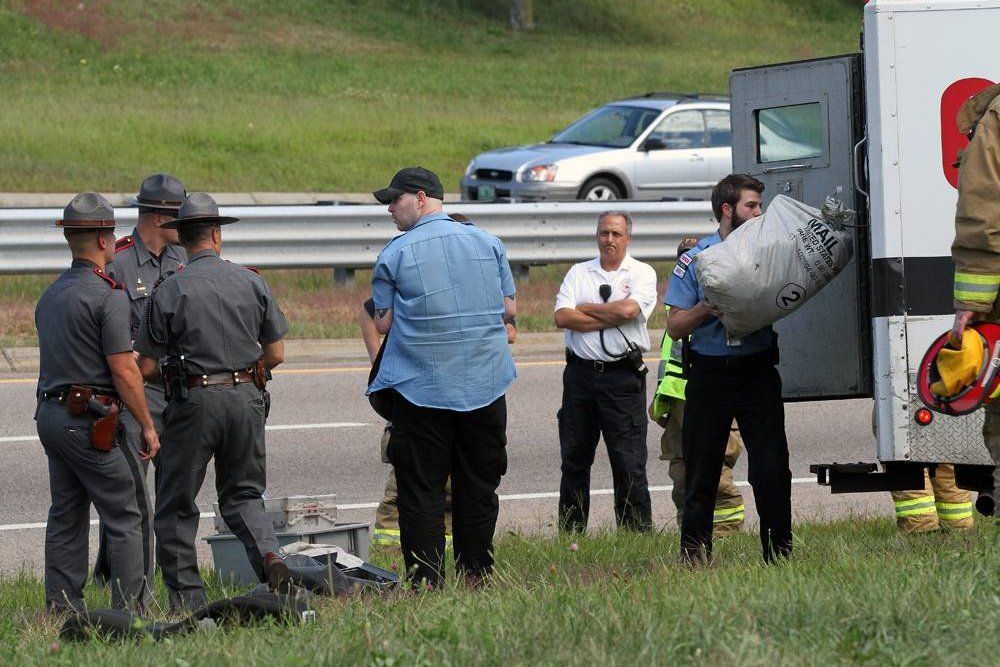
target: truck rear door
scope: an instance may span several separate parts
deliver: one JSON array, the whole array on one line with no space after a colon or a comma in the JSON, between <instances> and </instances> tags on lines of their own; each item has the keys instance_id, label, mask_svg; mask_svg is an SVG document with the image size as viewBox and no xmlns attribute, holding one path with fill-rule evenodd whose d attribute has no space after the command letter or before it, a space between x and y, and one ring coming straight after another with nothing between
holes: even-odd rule
<instances>
[{"instance_id":1,"label":"truck rear door","mask_svg":"<svg viewBox=\"0 0 1000 667\"><path fill-rule=\"evenodd\" d=\"M836 279L806 305L774 326L779 335L781 359L780 367L786 401L870 396L872 391L871 334L868 281L870 244L867 235L866 203L862 191L864 105L861 59L859 54L736 70L730 76L733 172L750 174L765 183L764 206L777 194L789 196L819 209L829 195L858 212L854 234L854 255L850 263Z\"/></svg>"}]
</instances>

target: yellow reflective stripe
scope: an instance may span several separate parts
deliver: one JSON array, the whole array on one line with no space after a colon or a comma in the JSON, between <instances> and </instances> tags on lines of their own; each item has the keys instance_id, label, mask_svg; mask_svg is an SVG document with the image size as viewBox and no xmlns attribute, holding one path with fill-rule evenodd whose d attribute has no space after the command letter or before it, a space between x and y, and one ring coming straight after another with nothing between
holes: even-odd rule
<instances>
[{"instance_id":1,"label":"yellow reflective stripe","mask_svg":"<svg viewBox=\"0 0 1000 667\"><path fill-rule=\"evenodd\" d=\"M968 502L954 503L940 502L936 502L937 507L940 509L942 508L947 509L970 509L973 507L973 503L970 501Z\"/></svg>"},{"instance_id":2,"label":"yellow reflective stripe","mask_svg":"<svg viewBox=\"0 0 1000 667\"><path fill-rule=\"evenodd\" d=\"M957 503L949 503L937 502L936 506L939 516L944 519L953 520L968 518L972 516L973 503L969 502Z\"/></svg>"},{"instance_id":3,"label":"yellow reflective stripe","mask_svg":"<svg viewBox=\"0 0 1000 667\"><path fill-rule=\"evenodd\" d=\"M713 523L720 523L738 521L744 520L745 516L745 506L741 505L733 508L727 508L715 509L713 517Z\"/></svg>"},{"instance_id":4,"label":"yellow reflective stripe","mask_svg":"<svg viewBox=\"0 0 1000 667\"><path fill-rule=\"evenodd\" d=\"M955 283L966 283L972 285L990 285L996 287L1000 287L1000 274L979 274L967 273L955 271Z\"/></svg>"},{"instance_id":5,"label":"yellow reflective stripe","mask_svg":"<svg viewBox=\"0 0 1000 667\"><path fill-rule=\"evenodd\" d=\"M1000 275L989 275L965 273L956 271L954 281L954 298L958 300L982 303L992 303L996 298L1000 289Z\"/></svg>"},{"instance_id":6,"label":"yellow reflective stripe","mask_svg":"<svg viewBox=\"0 0 1000 667\"><path fill-rule=\"evenodd\" d=\"M400 545L400 531L391 529L375 529L372 542L378 545ZM447 545L451 545L453 539L451 534L446 534L445 538Z\"/></svg>"},{"instance_id":7,"label":"yellow reflective stripe","mask_svg":"<svg viewBox=\"0 0 1000 667\"><path fill-rule=\"evenodd\" d=\"M935 502L933 496L924 496L916 499L895 501L896 514L897 518L921 514L928 514L935 513Z\"/></svg>"},{"instance_id":8,"label":"yellow reflective stripe","mask_svg":"<svg viewBox=\"0 0 1000 667\"><path fill-rule=\"evenodd\" d=\"M995 301L999 291L995 291L984 293L972 292L965 290L955 289L953 293L954 299L961 301L980 303L987 304L991 304Z\"/></svg>"},{"instance_id":9,"label":"yellow reflective stripe","mask_svg":"<svg viewBox=\"0 0 1000 667\"><path fill-rule=\"evenodd\" d=\"M934 503L935 501L934 496L930 495L926 495L912 499L896 500L894 503L897 509L925 503Z\"/></svg>"},{"instance_id":10,"label":"yellow reflective stripe","mask_svg":"<svg viewBox=\"0 0 1000 667\"><path fill-rule=\"evenodd\" d=\"M399 530L384 528L376 528L374 531L372 543L376 545L391 546L398 546L400 543L400 534Z\"/></svg>"}]
</instances>

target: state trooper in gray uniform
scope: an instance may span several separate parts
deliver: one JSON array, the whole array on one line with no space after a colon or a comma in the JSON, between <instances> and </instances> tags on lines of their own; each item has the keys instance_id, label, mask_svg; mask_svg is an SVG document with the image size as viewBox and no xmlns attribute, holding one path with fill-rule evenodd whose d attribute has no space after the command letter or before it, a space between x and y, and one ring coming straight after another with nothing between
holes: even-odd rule
<instances>
[{"instance_id":1,"label":"state trooper in gray uniform","mask_svg":"<svg viewBox=\"0 0 1000 667\"><path fill-rule=\"evenodd\" d=\"M131 339L135 339L146 308L146 304L156 282L166 273L178 269L186 260L186 254L178 239L177 230L160 227L163 223L173 220L186 195L185 186L180 180L169 174L154 174L143 181L133 202L139 207L137 225L130 235L118 239L115 245L115 256L106 273L123 286L131 306ZM140 458L142 446L140 425L130 412L122 411L121 421L125 428L127 451L138 464L142 471L137 488L136 498L142 518L142 528L144 543L144 564L147 577L151 582L154 574L153 505L147 485L148 463ZM166 402L162 385L158 380L146 383L145 391L147 402L158 434L163 435L162 415ZM102 523L99 533L100 537L98 555L94 568L94 580L108 581L107 534Z\"/></svg>"},{"instance_id":2,"label":"state trooper in gray uniform","mask_svg":"<svg viewBox=\"0 0 1000 667\"><path fill-rule=\"evenodd\" d=\"M173 607L197 607L205 602L204 586L197 567L195 543L200 511L194 500L203 482L209 459L215 458L216 484L222 516L229 528L240 539L259 578L277 588L287 583L287 569L278 553L279 547L270 517L264 511L262 494L266 486L265 461L265 386L267 371L284 361L283 338L289 327L265 280L253 270L220 259L222 226L238 219L220 216L215 201L205 193L193 193L186 198L175 221L164 224L177 228L189 262L156 286L134 345L144 377L155 377L160 359L169 402L164 414L163 451L159 460L155 520L157 558Z\"/></svg>"},{"instance_id":3,"label":"state trooper in gray uniform","mask_svg":"<svg viewBox=\"0 0 1000 667\"><path fill-rule=\"evenodd\" d=\"M107 532L107 556L113 604L117 607L141 606L147 593L142 552L141 516L136 501L137 466L123 449L116 419L121 401L137 419L144 444L141 459L151 459L159 450L159 440L145 400L142 379L132 352L128 298L104 270L114 253L114 210L107 200L94 192L79 193L69 204L56 225L63 228L73 256L72 265L44 292L34 312L40 347L40 370L37 391L38 405L35 416L39 437L48 459L51 500L45 539L45 602L50 612L86 609L82 590L87 578L90 504L94 504Z\"/></svg>"}]
</instances>

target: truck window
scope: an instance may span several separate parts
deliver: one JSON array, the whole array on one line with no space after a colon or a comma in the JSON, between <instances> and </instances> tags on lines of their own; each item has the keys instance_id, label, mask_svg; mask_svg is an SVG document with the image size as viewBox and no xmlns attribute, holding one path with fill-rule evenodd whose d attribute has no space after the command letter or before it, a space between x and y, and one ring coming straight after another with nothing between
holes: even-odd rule
<instances>
[{"instance_id":1,"label":"truck window","mask_svg":"<svg viewBox=\"0 0 1000 667\"><path fill-rule=\"evenodd\" d=\"M761 109L755 112L758 162L765 163L816 157L822 156L824 152L824 128L821 103L810 103Z\"/></svg>"}]
</instances>

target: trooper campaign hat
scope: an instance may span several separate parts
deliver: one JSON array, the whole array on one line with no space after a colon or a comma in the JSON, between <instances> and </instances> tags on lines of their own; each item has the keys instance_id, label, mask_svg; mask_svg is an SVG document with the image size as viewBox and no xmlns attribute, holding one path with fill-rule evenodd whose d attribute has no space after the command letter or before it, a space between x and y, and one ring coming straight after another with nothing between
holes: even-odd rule
<instances>
[{"instance_id":1,"label":"trooper campaign hat","mask_svg":"<svg viewBox=\"0 0 1000 667\"><path fill-rule=\"evenodd\" d=\"M429 197L444 200L444 189L437 175L433 172L422 167L408 167L401 170L394 175L388 187L373 192L374 197L383 204L388 204L402 194L407 193L415 194L421 190Z\"/></svg>"},{"instance_id":2,"label":"trooper campaign hat","mask_svg":"<svg viewBox=\"0 0 1000 667\"><path fill-rule=\"evenodd\" d=\"M64 209L63 218L55 222L56 227L79 229L93 229L112 228L116 226L113 206L106 198L96 192L84 192L75 196Z\"/></svg>"},{"instance_id":3,"label":"trooper campaign hat","mask_svg":"<svg viewBox=\"0 0 1000 667\"><path fill-rule=\"evenodd\" d=\"M184 184L178 179L170 174L159 173L147 177L141 184L139 193L133 198L132 203L141 207L176 212L182 204L187 194Z\"/></svg>"},{"instance_id":4,"label":"trooper campaign hat","mask_svg":"<svg viewBox=\"0 0 1000 667\"><path fill-rule=\"evenodd\" d=\"M174 229L189 224L215 224L222 225L237 222L239 218L220 216L218 205L208 193L196 192L187 196L177 213L178 217L162 224L160 228Z\"/></svg>"}]
</instances>

